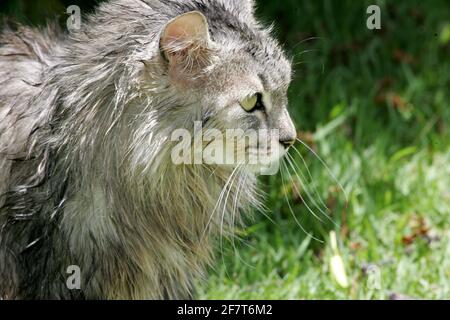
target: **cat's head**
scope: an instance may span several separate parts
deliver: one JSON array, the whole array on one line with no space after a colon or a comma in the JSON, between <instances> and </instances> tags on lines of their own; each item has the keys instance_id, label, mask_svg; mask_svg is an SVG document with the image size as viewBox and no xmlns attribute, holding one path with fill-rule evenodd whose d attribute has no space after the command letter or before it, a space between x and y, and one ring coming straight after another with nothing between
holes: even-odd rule
<instances>
[{"instance_id":1,"label":"cat's head","mask_svg":"<svg viewBox=\"0 0 450 320\"><path fill-rule=\"evenodd\" d=\"M272 38L268 29L262 27L254 18L251 1L229 1L215 0L198 10L187 11L171 19L162 30L159 44L161 56L171 91L186 105L179 114L180 119L173 121L190 127L194 136L202 135L200 160L209 164L226 165L234 165L246 163L248 168L259 171L263 168L272 167L295 141L296 131L287 109L287 92L291 77L291 66L277 42ZM175 139L182 134L174 134Z\"/></svg>"}]
</instances>

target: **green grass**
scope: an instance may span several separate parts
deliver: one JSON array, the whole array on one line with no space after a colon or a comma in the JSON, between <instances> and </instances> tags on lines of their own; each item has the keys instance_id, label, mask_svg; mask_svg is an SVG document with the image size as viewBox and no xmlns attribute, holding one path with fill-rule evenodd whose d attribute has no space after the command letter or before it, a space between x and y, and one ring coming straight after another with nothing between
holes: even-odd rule
<instances>
[{"instance_id":1,"label":"green grass","mask_svg":"<svg viewBox=\"0 0 450 320\"><path fill-rule=\"evenodd\" d=\"M386 299L393 293L419 298L450 298L450 107L450 5L447 0L423 1L338 1L260 0L258 14L268 24L275 21L275 33L293 58L295 66L295 77L290 90L290 109L301 137L323 158L348 195L348 200L319 160L299 144L295 145L305 159L306 167L295 151L290 152L299 167L296 171L305 178L306 189L292 175L264 177L260 183L267 194L268 217L259 212L254 213L244 230L239 230L240 240L225 242L223 250L217 253L217 264L210 271L208 281L199 285L199 299ZM41 23L56 14L64 21L63 8L69 4L79 4L83 10L92 1L40 0L38 8L22 0L13 0L0 4L0 11L7 12L25 23ZM329 264L332 254L329 241L330 230L337 231L340 252L350 283L348 288L341 288L331 275ZM366 29L367 5L380 4L382 17L382 30L374 31ZM327 205L326 218L313 204L321 199ZM306 203L324 221L320 221L307 210ZM301 228L322 241L312 239ZM305 203L296 192L296 188L300 190ZM291 203L295 220L286 201ZM306 190L313 194L309 199Z\"/></svg>"},{"instance_id":2,"label":"green grass","mask_svg":"<svg viewBox=\"0 0 450 320\"><path fill-rule=\"evenodd\" d=\"M349 289L340 288L331 276L328 265L331 254L326 233L316 232L317 237L326 239L324 244L306 237L285 211L284 200L274 195L271 208L277 207L271 215L277 225L268 222L265 217L257 217L258 222L247 230L245 241L241 244L237 254L230 248L225 253L225 261L212 271L206 291L201 294L201 298L286 299L298 298L307 299L387 298L391 293L399 293L418 298L450 298L450 273L448 215L450 211L450 195L448 187L450 183L450 152L431 155L424 150L399 159L400 152L389 158L375 148L369 148L364 154L348 153L349 161L342 163L343 173L351 176L351 181L345 184L351 190L345 225L346 232L341 232L341 252L351 284ZM370 290L370 276L363 272L369 263L377 266L380 272L380 290ZM418 236L410 245L404 243L416 230L415 224L424 224L430 229L424 238ZM298 217L307 217L307 213L301 204L295 206L294 210ZM343 215L339 208L332 213ZM425 221L420 223L420 217ZM341 217L334 217L342 221Z\"/></svg>"}]
</instances>

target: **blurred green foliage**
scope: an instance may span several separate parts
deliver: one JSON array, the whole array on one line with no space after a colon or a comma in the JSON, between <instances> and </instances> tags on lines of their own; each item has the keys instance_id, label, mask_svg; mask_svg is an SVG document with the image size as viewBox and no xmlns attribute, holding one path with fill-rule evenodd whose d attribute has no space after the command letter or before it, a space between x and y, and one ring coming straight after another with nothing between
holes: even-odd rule
<instances>
[{"instance_id":1,"label":"blurred green foliage","mask_svg":"<svg viewBox=\"0 0 450 320\"><path fill-rule=\"evenodd\" d=\"M392 293L401 293L415 297L434 298L450 298L450 222L450 107L450 4L448 0L420 1L414 0L340 1L260 0L256 14L267 24L274 22L275 32L292 59L295 73L290 90L290 110L299 131L298 136L323 158L344 188L348 201L321 162L310 152L298 144L299 153L290 152L298 167L285 168L281 175L263 178L263 187L268 195L269 219L260 213L256 215L249 228L237 231L242 239L226 243L217 254L223 257L222 262L211 273L209 284L199 296L209 298L387 298ZM0 2L0 12L23 23L36 25L52 19L66 20L65 7L77 3L85 14L94 8L95 1L55 0L10 0ZM351 284L350 288L340 288L329 275L328 262L330 255L328 232L333 229L339 232L342 254ZM382 30L366 29L366 6L376 3L381 7ZM380 271L380 289L368 287L367 265L376 266ZM312 240L303 229L325 242ZM328 209L319 210L323 201ZM310 213L306 203L320 220ZM295 171L305 184L296 179ZM308 189L313 196L308 198Z\"/></svg>"},{"instance_id":2,"label":"blurred green foliage","mask_svg":"<svg viewBox=\"0 0 450 320\"><path fill-rule=\"evenodd\" d=\"M37 25L46 23L48 21L52 21L56 19L62 19L66 17L66 8L71 5L78 5L85 12L91 11L99 1L93 0L2 0L0 3L0 12L5 16L7 16L15 21L30 25Z\"/></svg>"}]
</instances>

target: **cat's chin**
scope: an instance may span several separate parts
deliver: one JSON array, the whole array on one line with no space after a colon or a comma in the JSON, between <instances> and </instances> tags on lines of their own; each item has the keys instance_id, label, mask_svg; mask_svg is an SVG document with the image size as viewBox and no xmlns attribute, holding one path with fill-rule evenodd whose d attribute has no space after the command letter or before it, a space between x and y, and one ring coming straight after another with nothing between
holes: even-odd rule
<instances>
[{"instance_id":1,"label":"cat's chin","mask_svg":"<svg viewBox=\"0 0 450 320\"><path fill-rule=\"evenodd\" d=\"M220 167L225 167L229 170L232 171L237 170L246 172L257 176L260 175L274 175L278 173L279 172L280 164L281 159L277 160L273 160L269 162L260 163L252 164L227 165L223 165Z\"/></svg>"},{"instance_id":2,"label":"cat's chin","mask_svg":"<svg viewBox=\"0 0 450 320\"><path fill-rule=\"evenodd\" d=\"M285 152L281 152L281 154L271 154L267 156L260 156L256 159L254 158L250 160L241 162L239 163L219 164L216 163L216 166L232 172L236 170L237 171L244 171L251 174L258 175L276 175L279 171L281 162L283 158Z\"/></svg>"},{"instance_id":3,"label":"cat's chin","mask_svg":"<svg viewBox=\"0 0 450 320\"><path fill-rule=\"evenodd\" d=\"M246 168L247 171L253 174L258 175L274 175L278 173L280 164L279 161L274 161L268 164L256 164L248 165Z\"/></svg>"}]
</instances>

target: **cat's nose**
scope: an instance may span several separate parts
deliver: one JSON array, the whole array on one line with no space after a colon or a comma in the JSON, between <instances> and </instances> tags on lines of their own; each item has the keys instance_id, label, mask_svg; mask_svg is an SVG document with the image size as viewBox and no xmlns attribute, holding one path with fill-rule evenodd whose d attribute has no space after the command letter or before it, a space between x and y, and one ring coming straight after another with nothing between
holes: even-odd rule
<instances>
[{"instance_id":1,"label":"cat's nose","mask_svg":"<svg viewBox=\"0 0 450 320\"><path fill-rule=\"evenodd\" d=\"M279 135L278 139L281 144L287 149L288 148L294 144L296 140L297 134L295 127L292 120L289 115L286 108L285 107L283 111L279 116L277 125L279 129Z\"/></svg>"},{"instance_id":2,"label":"cat's nose","mask_svg":"<svg viewBox=\"0 0 450 320\"><path fill-rule=\"evenodd\" d=\"M279 140L280 142L286 149L293 145L295 142L296 141L295 138L291 137L287 137Z\"/></svg>"}]
</instances>

